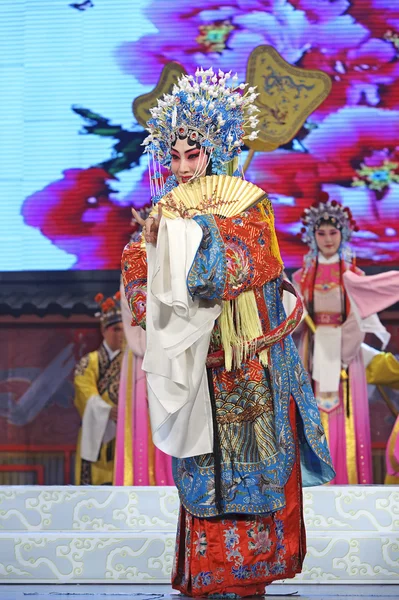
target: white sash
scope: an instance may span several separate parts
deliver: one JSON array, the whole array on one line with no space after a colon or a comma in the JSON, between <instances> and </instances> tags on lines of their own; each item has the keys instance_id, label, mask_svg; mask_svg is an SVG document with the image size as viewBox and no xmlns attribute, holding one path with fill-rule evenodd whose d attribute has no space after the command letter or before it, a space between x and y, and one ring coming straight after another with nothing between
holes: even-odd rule
<instances>
[{"instance_id":1,"label":"white sash","mask_svg":"<svg viewBox=\"0 0 399 600\"><path fill-rule=\"evenodd\" d=\"M187 276L202 239L202 229L193 219L167 219L163 217L159 226L157 247L147 244L148 281L147 298L147 348L142 367L147 374L149 408L154 444L165 453L181 458L213 452L213 432L211 408L206 371L206 361L212 329L221 311L221 301L202 301L190 296L187 285Z\"/></svg>"},{"instance_id":2,"label":"white sash","mask_svg":"<svg viewBox=\"0 0 399 600\"><path fill-rule=\"evenodd\" d=\"M312 378L319 383L319 390L321 393L328 392L336 392L339 390L341 367L341 327L317 326L314 338L313 367Z\"/></svg>"}]
</instances>

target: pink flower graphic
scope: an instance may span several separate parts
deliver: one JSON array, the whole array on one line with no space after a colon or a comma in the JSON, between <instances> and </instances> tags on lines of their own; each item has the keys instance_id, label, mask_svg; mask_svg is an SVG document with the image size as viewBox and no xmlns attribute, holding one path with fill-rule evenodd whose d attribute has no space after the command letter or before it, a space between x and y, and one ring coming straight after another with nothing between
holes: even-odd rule
<instances>
[{"instance_id":1,"label":"pink flower graphic","mask_svg":"<svg viewBox=\"0 0 399 600\"><path fill-rule=\"evenodd\" d=\"M316 121L337 110L345 104L349 106L364 104L375 106L381 102L380 90L382 85L386 90L399 78L399 67L398 63L393 62L396 52L392 44L384 40L371 38L365 40L353 47L344 51L337 49L321 50L314 47L303 59L301 65L306 68L313 69L319 69L330 75L333 85L331 93L323 103L310 118L311 121Z\"/></svg>"},{"instance_id":2,"label":"pink flower graphic","mask_svg":"<svg viewBox=\"0 0 399 600\"><path fill-rule=\"evenodd\" d=\"M339 2L339 10L330 10L331 20L316 22L303 10L298 10L286 0L223 0L208 3L205 9L202 3L188 3L183 0L172 0L167 3L151 2L145 11L157 30L133 42L126 42L117 49L116 56L122 68L139 79L142 83L154 85L157 81L164 65L171 60L179 61L189 73L194 72L197 66L219 68L225 71L236 70L241 80L245 78L247 58L253 49L262 44L272 45L288 63L297 63L307 51L314 47L322 49L326 47L338 52L355 47L369 36L367 29L359 24L349 15L341 15L343 3Z\"/></svg>"},{"instance_id":3,"label":"pink flower graphic","mask_svg":"<svg viewBox=\"0 0 399 600\"><path fill-rule=\"evenodd\" d=\"M355 250L360 265L369 265L375 263L383 263L387 265L397 265L399 261L399 184L392 184L383 199L378 200L374 192L367 188L347 188L339 186L326 186L327 191L338 200L350 208L360 230L353 238L351 243Z\"/></svg>"},{"instance_id":4,"label":"pink flower graphic","mask_svg":"<svg viewBox=\"0 0 399 600\"><path fill-rule=\"evenodd\" d=\"M271 548L272 542L269 537L269 533L266 529L262 531L259 531L253 536L255 554L268 552Z\"/></svg>"},{"instance_id":5,"label":"pink flower graphic","mask_svg":"<svg viewBox=\"0 0 399 600\"><path fill-rule=\"evenodd\" d=\"M301 10L305 12L308 19L312 22L321 22L330 21L344 14L350 6L350 2L347 0L336 0L332 2L329 0L290 0L291 3L297 10Z\"/></svg>"},{"instance_id":6,"label":"pink flower graphic","mask_svg":"<svg viewBox=\"0 0 399 600\"><path fill-rule=\"evenodd\" d=\"M351 185L363 163L381 151L387 151L386 157L395 160L397 156L399 141L399 111L387 110L360 106L358 107L346 107L328 116L319 127L311 131L304 141L306 148L318 162L319 178L324 183L338 183Z\"/></svg>"},{"instance_id":7,"label":"pink flower graphic","mask_svg":"<svg viewBox=\"0 0 399 600\"><path fill-rule=\"evenodd\" d=\"M248 172L249 179L255 182L268 192L273 203L276 229L284 262L287 267L298 267L306 250L298 235L301 227L300 218L304 209L314 202L321 190L326 190L335 198L350 207L361 230L354 240L356 252L362 264L369 264L373 261L392 263L399 260L398 230L395 224L399 219L399 112L366 107L343 108L327 118L302 141L307 152L278 151L256 154Z\"/></svg>"},{"instance_id":8,"label":"pink flower graphic","mask_svg":"<svg viewBox=\"0 0 399 600\"><path fill-rule=\"evenodd\" d=\"M391 0L356 0L355 2L351 2L347 12L356 19L360 23L367 27L375 37L383 38L389 31L399 33L399 11L398 4Z\"/></svg>"},{"instance_id":9,"label":"pink flower graphic","mask_svg":"<svg viewBox=\"0 0 399 600\"><path fill-rule=\"evenodd\" d=\"M63 172L63 178L51 183L41 190L26 198L21 211L25 221L29 225L37 228L58 247L77 256L74 268L81 269L118 269L123 248L128 241L132 230L130 208L126 206L122 207L114 202L111 197L112 190L107 181L117 179L101 168L88 169L68 169Z\"/></svg>"}]
</instances>

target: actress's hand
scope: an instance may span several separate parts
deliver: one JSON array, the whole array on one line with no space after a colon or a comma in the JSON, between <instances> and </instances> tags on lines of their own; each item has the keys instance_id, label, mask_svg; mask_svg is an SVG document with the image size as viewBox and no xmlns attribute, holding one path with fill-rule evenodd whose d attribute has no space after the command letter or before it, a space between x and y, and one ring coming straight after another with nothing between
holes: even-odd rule
<instances>
[{"instance_id":1,"label":"actress's hand","mask_svg":"<svg viewBox=\"0 0 399 600\"><path fill-rule=\"evenodd\" d=\"M109 420L110 420L116 423L117 421L118 411L118 407L116 406L112 406L110 412L109 416Z\"/></svg>"},{"instance_id":2,"label":"actress's hand","mask_svg":"<svg viewBox=\"0 0 399 600\"><path fill-rule=\"evenodd\" d=\"M162 217L162 207L160 204L158 207L158 217L149 216L146 220L142 219L135 209L132 208L132 214L134 218L143 228L144 237L146 242L156 245L160 221Z\"/></svg>"}]
</instances>

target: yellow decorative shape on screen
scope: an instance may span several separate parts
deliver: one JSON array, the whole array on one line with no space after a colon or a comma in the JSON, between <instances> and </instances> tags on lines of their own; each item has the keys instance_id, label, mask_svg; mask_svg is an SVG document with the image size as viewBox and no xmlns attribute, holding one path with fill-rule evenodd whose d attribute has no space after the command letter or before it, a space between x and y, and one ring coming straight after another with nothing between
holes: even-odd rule
<instances>
[{"instance_id":1,"label":"yellow decorative shape on screen","mask_svg":"<svg viewBox=\"0 0 399 600\"><path fill-rule=\"evenodd\" d=\"M257 114L259 121L259 130L258 139L244 141L253 151L270 151L290 141L297 133L307 118L323 101L328 95L331 89L331 81L328 75L321 71L304 69L293 66L286 62L272 46L262 45L254 49L249 57L247 65L247 80L250 86L257 86L258 97L254 102L261 112Z\"/></svg>"},{"instance_id":2,"label":"yellow decorative shape on screen","mask_svg":"<svg viewBox=\"0 0 399 600\"><path fill-rule=\"evenodd\" d=\"M174 84L177 84L179 78L187 73L178 62L171 61L165 65L162 71L158 82L155 88L150 92L137 97L133 102L133 112L135 117L139 124L145 128L147 122L151 117L149 110L157 105L157 100L165 94L170 94Z\"/></svg>"}]
</instances>

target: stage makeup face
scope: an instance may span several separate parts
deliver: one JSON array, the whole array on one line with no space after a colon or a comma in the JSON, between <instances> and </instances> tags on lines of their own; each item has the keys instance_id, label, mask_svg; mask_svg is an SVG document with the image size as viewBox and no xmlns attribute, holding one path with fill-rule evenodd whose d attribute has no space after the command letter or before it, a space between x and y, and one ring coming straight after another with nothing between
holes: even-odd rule
<instances>
[{"instance_id":1,"label":"stage makeup face","mask_svg":"<svg viewBox=\"0 0 399 600\"><path fill-rule=\"evenodd\" d=\"M340 230L333 226L328 224L324 224L319 227L315 232L315 237L318 249L322 254L325 258L329 258L333 256L338 252L341 242L341 234Z\"/></svg>"},{"instance_id":2,"label":"stage makeup face","mask_svg":"<svg viewBox=\"0 0 399 600\"><path fill-rule=\"evenodd\" d=\"M208 161L208 157L203 148L198 147L198 145L190 145L186 138L183 139L177 139L171 149L172 161L171 166L172 172L177 178L180 183L186 183L194 178L205 175Z\"/></svg>"},{"instance_id":3,"label":"stage makeup face","mask_svg":"<svg viewBox=\"0 0 399 600\"><path fill-rule=\"evenodd\" d=\"M107 343L111 350L112 351L121 350L123 345L124 339L124 334L123 327L122 323L117 323L106 328L102 328L102 332L104 339Z\"/></svg>"}]
</instances>

